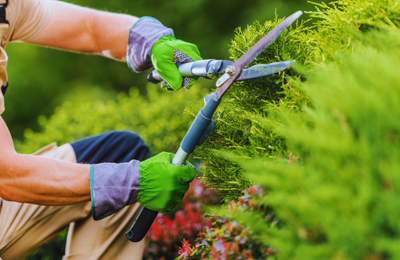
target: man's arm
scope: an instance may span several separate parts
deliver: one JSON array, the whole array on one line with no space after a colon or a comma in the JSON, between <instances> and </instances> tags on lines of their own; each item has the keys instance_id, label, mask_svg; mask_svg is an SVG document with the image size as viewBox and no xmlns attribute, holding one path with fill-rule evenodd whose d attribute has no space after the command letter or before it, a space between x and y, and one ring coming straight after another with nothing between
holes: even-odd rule
<instances>
[{"instance_id":1,"label":"man's arm","mask_svg":"<svg viewBox=\"0 0 400 260\"><path fill-rule=\"evenodd\" d=\"M130 29L139 18L128 15L104 12L82 7L59 1L51 1L52 7L52 14L48 24L44 30L36 37L28 42L34 44L78 52L98 54L121 61L126 61L126 53Z\"/></svg>"},{"instance_id":2,"label":"man's arm","mask_svg":"<svg viewBox=\"0 0 400 260\"><path fill-rule=\"evenodd\" d=\"M136 72L144 71L153 66L164 80L162 87L166 87L170 90L177 90L183 87L188 89L196 82L197 78L188 78L184 81L174 62L179 56L185 62L201 60L200 53L196 45L174 38L172 29L165 27L160 21L150 18L140 19L129 15L104 12L78 6L59 1L50 1L53 10L47 25L39 35L32 39L25 40L29 43L72 51L87 53L98 54L121 61L126 61L131 69Z\"/></svg>"},{"instance_id":3,"label":"man's arm","mask_svg":"<svg viewBox=\"0 0 400 260\"><path fill-rule=\"evenodd\" d=\"M14 148L11 136L4 120L0 117L0 195L5 200L30 203L45 205L67 205L81 202L90 201L90 165L86 165L74 164L58 160L35 156L17 154Z\"/></svg>"}]
</instances>

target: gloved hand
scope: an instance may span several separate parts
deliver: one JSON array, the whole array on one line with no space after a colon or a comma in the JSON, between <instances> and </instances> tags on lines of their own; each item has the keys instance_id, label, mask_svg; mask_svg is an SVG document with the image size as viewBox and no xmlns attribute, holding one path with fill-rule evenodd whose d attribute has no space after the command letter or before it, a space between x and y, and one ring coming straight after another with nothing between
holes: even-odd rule
<instances>
[{"instance_id":1,"label":"gloved hand","mask_svg":"<svg viewBox=\"0 0 400 260\"><path fill-rule=\"evenodd\" d=\"M177 69L175 63L178 62L182 63L201 60L200 54L196 45L176 39L173 35L173 30L164 26L157 20L151 17L143 17L131 27L127 51L127 61L128 65L133 71L138 72L144 71L153 65L155 69L164 80L161 87L165 87L169 90L177 90L184 86L188 90L195 82L198 78L182 78Z\"/></svg>"},{"instance_id":2,"label":"gloved hand","mask_svg":"<svg viewBox=\"0 0 400 260\"><path fill-rule=\"evenodd\" d=\"M188 162L184 165L171 165L174 155L169 153L164 152L145 161L141 162L133 160L128 163L112 163L92 164L90 174L90 182L92 209L92 215L95 220L99 220L110 215L115 213L127 205L133 204L137 201L142 205L149 209L160 212L171 212L174 208L183 198L189 187L189 183L195 178L195 168Z\"/></svg>"},{"instance_id":3,"label":"gloved hand","mask_svg":"<svg viewBox=\"0 0 400 260\"><path fill-rule=\"evenodd\" d=\"M198 49L196 45L179 40L172 36L164 36L154 44L151 53L151 59L154 67L157 72L165 81L161 85L169 90L177 90L183 86L187 90L194 85L198 78L197 76L192 78L188 77L182 78L175 64L176 62L183 63L202 60Z\"/></svg>"}]
</instances>

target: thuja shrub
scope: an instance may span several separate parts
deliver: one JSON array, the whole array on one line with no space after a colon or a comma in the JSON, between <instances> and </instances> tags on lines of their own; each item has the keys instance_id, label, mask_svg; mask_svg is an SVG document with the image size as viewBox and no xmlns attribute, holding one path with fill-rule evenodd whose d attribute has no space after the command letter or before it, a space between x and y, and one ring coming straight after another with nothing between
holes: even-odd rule
<instances>
[{"instance_id":1,"label":"thuja shrub","mask_svg":"<svg viewBox=\"0 0 400 260\"><path fill-rule=\"evenodd\" d=\"M233 151L236 155L248 158L255 157L277 157L286 156L287 150L284 140L270 129L260 124L260 120L266 116L264 109L269 103L278 106L286 106L296 109L300 109L300 104L307 102L307 98L289 85L286 79L290 76L300 78L297 72L292 69L269 77L234 83L223 99L214 116L215 127L206 143L196 149L195 157L205 162L203 181L212 188L219 190L225 201L228 202L241 196L241 192L250 186L250 181L244 177L242 169L236 164L228 160L215 155L215 153L224 150ZM250 65L271 63L289 59L304 60L303 53L298 52L299 46L293 42L293 38L302 36L304 27L300 25L287 31L283 32L276 42L260 54ZM238 29L230 51L234 61L238 58L281 21L281 18L271 22L267 22L262 25L256 22L243 31ZM290 94L286 93L283 88L287 89ZM198 110L197 106L192 111Z\"/></svg>"},{"instance_id":2,"label":"thuja shrub","mask_svg":"<svg viewBox=\"0 0 400 260\"><path fill-rule=\"evenodd\" d=\"M195 245L183 240L180 259L378 259L399 259L400 225L398 218L400 211L400 110L400 75L397 70L400 63L400 32L396 30L371 32L365 39L368 44L361 46L352 54L337 54L334 62L329 62L306 74L308 81L298 86L311 100L312 106L304 108L300 118L299 112L288 109L278 111L269 109L270 118L260 120L260 124L271 128L285 139L289 152L288 158L243 158L232 153L223 156L239 165L251 181L260 184L266 192L261 193L250 190L251 198L245 196L223 208L213 212L224 219L200 233ZM252 246L257 243L256 251Z\"/></svg>"},{"instance_id":3,"label":"thuja shrub","mask_svg":"<svg viewBox=\"0 0 400 260\"><path fill-rule=\"evenodd\" d=\"M303 59L295 58L304 65L286 74L276 75L276 81L269 86L280 83L277 99L265 99L264 105L259 109L260 99L250 95L238 95L235 91L252 82L245 82L232 87L230 98L226 98L216 118L216 128L207 144L197 153L206 163L204 181L211 186L221 188L227 202L239 196L237 182L245 186L253 182L261 185L267 192L255 201L259 208L269 208L273 218L281 220L280 225L271 225L263 212L250 208L244 211L233 210L228 206L214 212L230 223L237 223L241 228L249 230L250 238L257 241L272 254L255 259L399 259L399 244L400 225L397 217L400 212L399 179L400 165L399 160L400 112L397 105L400 101L400 80L398 70L400 64L399 1L338 1L330 5L319 5L312 15L320 19L310 27L303 27L292 35L292 40L299 45L298 53L307 52L308 56ZM259 129L267 130L283 144L280 153L255 154L249 141L242 150L229 144L229 140L257 140L248 129L253 126L249 120L256 121ZM247 34L254 30L253 39L259 39L262 34L256 22L244 31L238 31L232 46L238 49L238 57L251 46L252 40L246 41ZM198 247L183 243L180 257L189 259L199 253ZM212 246L227 238L209 237L208 250L200 253L209 254ZM265 135L257 147L266 147L271 144L271 135ZM245 259L227 247L232 256L218 255L223 259ZM224 141L224 132L228 124L235 127ZM278 49L283 46L277 44L270 47ZM240 106L240 99L249 106ZM229 156L219 151L230 151ZM263 86L260 78L260 83L252 87ZM288 33L299 28L289 28ZM218 162L218 156L224 158ZM240 46L240 41L247 43Z\"/></svg>"},{"instance_id":4,"label":"thuja shrub","mask_svg":"<svg viewBox=\"0 0 400 260\"><path fill-rule=\"evenodd\" d=\"M299 112L300 118L305 106L312 106L308 96L298 84L307 80L307 75L304 71L319 69L320 64L337 60L336 52L353 53L362 45L374 44L365 36L375 29L384 30L391 28L398 28L400 24L400 6L397 0L350 0L348 1L335 1L329 4L314 4L317 10L310 13L314 20L308 23L299 22L282 33L280 37L254 59L250 66L257 64L264 64L286 60L297 60L296 69L289 69L277 75L235 83L228 91L214 117L215 127L207 142L195 151L195 156L205 162L203 181L209 186L219 190L226 203L238 199L241 195L241 191L249 187L252 183L245 175L243 169L231 160L218 156L219 151L229 151L243 158L289 158L289 152L285 139L270 127L278 123L271 115L271 111L278 111L288 109ZM260 39L283 20L277 18L273 21L268 21L263 24L256 22L244 29L237 29L229 51L233 60L237 60ZM189 109L194 113L199 109L198 105ZM271 124L265 125L260 122L268 119Z\"/></svg>"},{"instance_id":5,"label":"thuja shrub","mask_svg":"<svg viewBox=\"0 0 400 260\"><path fill-rule=\"evenodd\" d=\"M284 223L279 227L271 227L266 221L256 222L249 219L261 219L262 215L254 211L243 214L233 214L227 210L221 210L220 214L247 226L262 243L274 249L279 259L400 259L400 225L399 217L400 211L400 109L398 105L400 101L400 74L398 70L400 63L400 32L396 30L382 30L372 34L368 41L375 44L368 46L361 46L351 55L336 55L336 62L323 65L308 75L308 82L300 86L311 99L313 106L304 110L302 119L298 118L298 113L290 111L276 113L276 119L282 123L274 129L286 139L288 148L294 154L285 160L273 160L262 158L249 160L232 159L241 165L251 180L258 183L268 191L266 196L261 197L257 204L273 208L275 215Z\"/></svg>"}]
</instances>

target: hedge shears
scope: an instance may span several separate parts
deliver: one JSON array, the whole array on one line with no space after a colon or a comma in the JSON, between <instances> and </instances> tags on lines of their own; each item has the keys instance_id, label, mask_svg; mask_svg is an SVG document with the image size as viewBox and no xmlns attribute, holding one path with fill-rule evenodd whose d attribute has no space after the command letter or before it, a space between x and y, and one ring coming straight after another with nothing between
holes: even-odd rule
<instances>
[{"instance_id":1,"label":"hedge shears","mask_svg":"<svg viewBox=\"0 0 400 260\"><path fill-rule=\"evenodd\" d=\"M279 62L263 65L256 65L246 69L245 68L258 54L264 50L287 28L303 14L300 10L287 18L273 29L235 62L223 60L203 60L180 64L176 64L180 73L184 77L204 77L209 78L213 75L217 76L221 75L217 81L216 85L217 87L216 92L208 95L204 98L205 105L199 112L185 136L172 162L175 165L183 164L194 150L196 146L203 144L210 134L214 125L212 117L218 106L223 96L235 81L241 81L266 76L277 73L286 69L292 65L295 61L289 61ZM142 240L147 233L156 217L158 212L143 207L132 226L126 235L130 241L135 242ZM148 77L149 82L157 83L163 79L153 70Z\"/></svg>"}]
</instances>

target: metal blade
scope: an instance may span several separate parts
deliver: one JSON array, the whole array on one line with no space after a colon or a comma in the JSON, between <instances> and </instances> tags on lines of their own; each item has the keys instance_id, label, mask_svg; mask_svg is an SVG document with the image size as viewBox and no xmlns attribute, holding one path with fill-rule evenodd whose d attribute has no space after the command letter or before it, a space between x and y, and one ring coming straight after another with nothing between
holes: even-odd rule
<instances>
[{"instance_id":1,"label":"metal blade","mask_svg":"<svg viewBox=\"0 0 400 260\"><path fill-rule=\"evenodd\" d=\"M290 61L278 62L265 65L264 64L252 66L251 68L245 69L243 71L239 78L238 77L236 81L241 81L256 78L262 77L280 72L286 69L296 62L293 60L294 61Z\"/></svg>"},{"instance_id":2,"label":"metal blade","mask_svg":"<svg viewBox=\"0 0 400 260\"><path fill-rule=\"evenodd\" d=\"M302 15L302 11L298 11L287 18L278 25L273 29L249 50L231 66L235 67L234 68L235 73L224 83L219 87L217 88L216 92L218 95L218 100L220 100L232 84L239 77L243 70L245 66L249 64L256 56L273 42L281 33Z\"/></svg>"}]
</instances>

